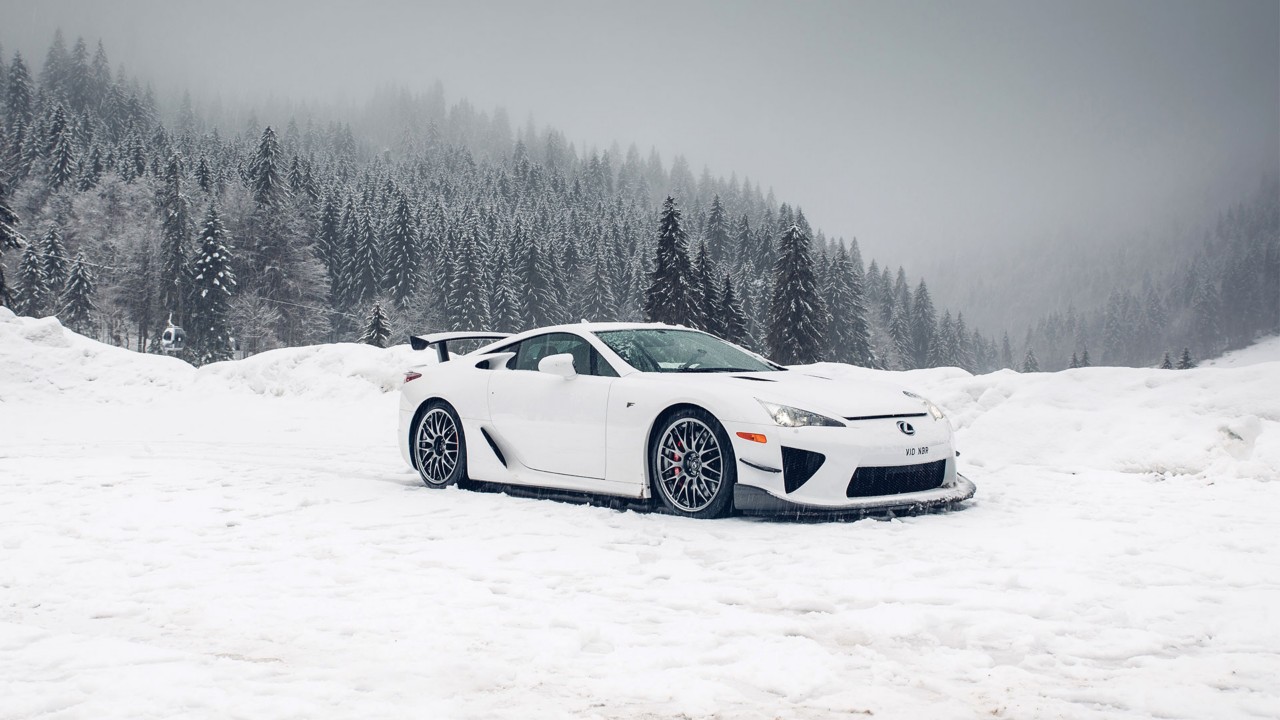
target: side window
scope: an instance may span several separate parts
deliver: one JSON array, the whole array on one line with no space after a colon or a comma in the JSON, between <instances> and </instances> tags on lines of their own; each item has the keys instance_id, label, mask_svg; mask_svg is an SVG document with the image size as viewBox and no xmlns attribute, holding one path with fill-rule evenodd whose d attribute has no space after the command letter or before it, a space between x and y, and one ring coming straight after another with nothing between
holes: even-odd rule
<instances>
[{"instance_id":1,"label":"side window","mask_svg":"<svg viewBox=\"0 0 1280 720\"><path fill-rule=\"evenodd\" d=\"M580 375L592 375L591 356L591 347L586 341L575 335L568 333L554 333L547 336L548 351L546 355L567 353L573 356L575 369Z\"/></svg>"},{"instance_id":2,"label":"side window","mask_svg":"<svg viewBox=\"0 0 1280 720\"><path fill-rule=\"evenodd\" d=\"M508 346L502 350L517 353L508 363L509 369L537 371L539 362L544 358L551 355L567 353L573 355L575 370L582 375L618 377L618 373L607 362L585 339L570 333L551 333L527 339L519 343Z\"/></svg>"},{"instance_id":3,"label":"side window","mask_svg":"<svg viewBox=\"0 0 1280 720\"><path fill-rule=\"evenodd\" d=\"M519 354L522 343L517 342L506 345L497 349L495 352L509 352L516 353L516 355L506 361L506 366L509 369L514 369L516 360Z\"/></svg>"},{"instance_id":4,"label":"side window","mask_svg":"<svg viewBox=\"0 0 1280 720\"><path fill-rule=\"evenodd\" d=\"M552 335L543 335L527 339L518 344L516 355L508 365L511 369L537 371L539 361L543 358L556 352L549 347L548 340Z\"/></svg>"},{"instance_id":5,"label":"side window","mask_svg":"<svg viewBox=\"0 0 1280 720\"><path fill-rule=\"evenodd\" d=\"M592 375L607 377L619 377L619 375L604 357L595 348L591 348Z\"/></svg>"}]
</instances>

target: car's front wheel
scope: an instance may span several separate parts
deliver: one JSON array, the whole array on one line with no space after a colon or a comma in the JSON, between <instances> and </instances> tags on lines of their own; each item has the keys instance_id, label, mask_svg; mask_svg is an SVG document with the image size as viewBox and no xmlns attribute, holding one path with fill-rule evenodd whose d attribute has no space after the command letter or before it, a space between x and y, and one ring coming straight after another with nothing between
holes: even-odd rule
<instances>
[{"instance_id":1,"label":"car's front wheel","mask_svg":"<svg viewBox=\"0 0 1280 720\"><path fill-rule=\"evenodd\" d=\"M664 420L656 430L650 456L650 477L655 493L669 510L678 515L697 518L714 518L730 514L733 489L736 480L735 458L727 434L711 413L697 408L689 408L675 412Z\"/></svg>"},{"instance_id":2,"label":"car's front wheel","mask_svg":"<svg viewBox=\"0 0 1280 720\"><path fill-rule=\"evenodd\" d=\"M466 444L460 421L455 411L448 403L441 400L432 400L426 407L414 429L413 444L415 463L426 486L430 488L444 488L466 478Z\"/></svg>"}]
</instances>

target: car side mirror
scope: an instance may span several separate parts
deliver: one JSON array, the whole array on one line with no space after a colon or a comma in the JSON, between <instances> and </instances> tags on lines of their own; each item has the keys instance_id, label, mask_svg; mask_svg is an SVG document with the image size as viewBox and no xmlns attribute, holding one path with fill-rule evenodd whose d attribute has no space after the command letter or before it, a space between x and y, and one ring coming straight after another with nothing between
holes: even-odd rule
<instances>
[{"instance_id":1,"label":"car side mirror","mask_svg":"<svg viewBox=\"0 0 1280 720\"><path fill-rule=\"evenodd\" d=\"M576 377L577 373L575 368L573 355L568 353L561 353L544 357L538 362L538 371L560 376L567 380Z\"/></svg>"}]
</instances>

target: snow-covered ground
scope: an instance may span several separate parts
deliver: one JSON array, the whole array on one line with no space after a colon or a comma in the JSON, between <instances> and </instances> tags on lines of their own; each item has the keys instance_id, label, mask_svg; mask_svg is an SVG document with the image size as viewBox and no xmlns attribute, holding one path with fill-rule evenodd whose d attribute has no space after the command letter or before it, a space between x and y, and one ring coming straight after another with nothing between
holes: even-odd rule
<instances>
[{"instance_id":1,"label":"snow-covered ground","mask_svg":"<svg viewBox=\"0 0 1280 720\"><path fill-rule=\"evenodd\" d=\"M169 358L138 355L88 341L47 320L17 319L0 307L0 718L557 718L813 718L869 716L883 718L1280 718L1280 362L1180 371L1093 368L1050 374L973 376L946 368L897 376L947 409L958 429L962 466L980 491L960 512L888 521L800 524L743 519L708 522L460 491L428 492L401 462L394 441L396 385L411 351L347 345L287 350L197 370ZM825 371L861 375L871 371L827 365Z\"/></svg>"}]
</instances>

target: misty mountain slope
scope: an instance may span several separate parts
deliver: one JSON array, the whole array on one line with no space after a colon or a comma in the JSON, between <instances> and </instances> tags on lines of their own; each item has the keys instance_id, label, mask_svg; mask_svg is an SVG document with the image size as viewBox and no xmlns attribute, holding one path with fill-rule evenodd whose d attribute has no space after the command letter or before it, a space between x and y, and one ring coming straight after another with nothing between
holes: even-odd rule
<instances>
[{"instance_id":1,"label":"misty mountain slope","mask_svg":"<svg viewBox=\"0 0 1280 720\"><path fill-rule=\"evenodd\" d=\"M1098 242L1061 242L1043 250L989 248L982 256L965 259L980 269L971 274L930 272L937 294L973 311L971 317L984 326L1010 328L1015 350L1006 366L1018 368L1017 361L1031 351L1044 371L1067 368L1088 349L1095 364L1155 367L1166 352L1176 360L1183 348L1194 358L1208 358L1249 345L1256 338L1280 331L1280 172L1279 168L1238 201L1222 209L1212 227L1201 235L1182 232L1108 246ZM1049 312L1028 300L1034 296L1048 302Z\"/></svg>"},{"instance_id":2,"label":"misty mountain slope","mask_svg":"<svg viewBox=\"0 0 1280 720\"><path fill-rule=\"evenodd\" d=\"M411 715L461 718L596 717L826 718L838 713L882 717L1269 717L1280 714L1280 550L1274 540L1275 486L1280 480L1280 363L1175 371L1111 368L1032 374L918 370L892 376L941 403L957 427L962 469L979 484L979 494L958 512L882 522L795 524L742 519L704 522L460 491L428 492L400 459L394 442L396 394L386 388L414 353L345 344L288 349L195 370L171 359L121 351L0 308L0 365L21 375L0 387L0 599L0 674L4 713L16 717L214 717ZM822 372L885 377L874 371L827 363Z\"/></svg>"},{"instance_id":3,"label":"misty mountain slope","mask_svg":"<svg viewBox=\"0 0 1280 720\"><path fill-rule=\"evenodd\" d=\"M1228 352L1217 358L1213 358L1205 361L1201 366L1208 367L1235 367L1263 363L1280 362L1280 336L1273 336L1261 339L1249 346L1241 349Z\"/></svg>"}]
</instances>

